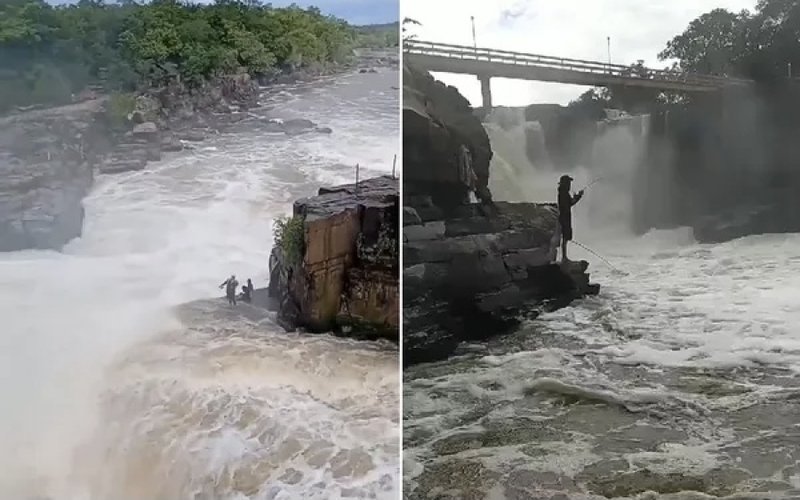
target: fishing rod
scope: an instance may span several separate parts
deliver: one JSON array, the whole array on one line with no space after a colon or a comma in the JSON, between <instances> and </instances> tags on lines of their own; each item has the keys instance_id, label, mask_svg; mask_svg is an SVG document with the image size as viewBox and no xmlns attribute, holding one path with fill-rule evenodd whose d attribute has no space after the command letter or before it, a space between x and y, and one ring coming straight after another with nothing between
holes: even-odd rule
<instances>
[{"instance_id":1,"label":"fishing rod","mask_svg":"<svg viewBox=\"0 0 800 500\"><path fill-rule=\"evenodd\" d=\"M586 246L572 239L572 242L590 253L598 258L611 268L614 271L622 274L627 276L629 273L620 269L616 267L610 262L605 258Z\"/></svg>"},{"instance_id":2,"label":"fishing rod","mask_svg":"<svg viewBox=\"0 0 800 500\"><path fill-rule=\"evenodd\" d=\"M610 177L620 176L624 174L621 173L615 173L617 174L612 174L600 176L595 178L580 191L584 191L593 185L603 180L607 180Z\"/></svg>"},{"instance_id":3,"label":"fishing rod","mask_svg":"<svg viewBox=\"0 0 800 500\"><path fill-rule=\"evenodd\" d=\"M584 191L596 183L600 181L605 179L604 175L600 177L598 177L593 180L583 188L582 187L581 191Z\"/></svg>"}]
</instances>

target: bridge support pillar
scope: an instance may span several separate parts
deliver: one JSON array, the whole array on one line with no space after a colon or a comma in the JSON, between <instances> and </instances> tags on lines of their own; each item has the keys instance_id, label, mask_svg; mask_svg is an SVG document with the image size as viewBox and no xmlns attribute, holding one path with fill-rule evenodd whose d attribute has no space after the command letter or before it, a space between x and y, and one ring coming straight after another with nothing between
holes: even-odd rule
<instances>
[{"instance_id":1,"label":"bridge support pillar","mask_svg":"<svg viewBox=\"0 0 800 500\"><path fill-rule=\"evenodd\" d=\"M481 85L482 105L484 113L488 113L493 109L492 100L490 84L490 76L483 76L479 75L478 79Z\"/></svg>"}]
</instances>

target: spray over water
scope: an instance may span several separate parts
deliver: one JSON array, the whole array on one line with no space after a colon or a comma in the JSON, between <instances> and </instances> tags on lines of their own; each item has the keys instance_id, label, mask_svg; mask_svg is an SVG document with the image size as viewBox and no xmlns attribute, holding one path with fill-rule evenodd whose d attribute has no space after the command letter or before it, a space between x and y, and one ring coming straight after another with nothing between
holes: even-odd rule
<instances>
[{"instance_id":1,"label":"spray over water","mask_svg":"<svg viewBox=\"0 0 800 500\"><path fill-rule=\"evenodd\" d=\"M61 500L121 500L346 498L396 498L398 487L397 347L382 342L366 343L331 337L285 334L266 313L245 304L231 310L223 299L214 299L219 283L232 273L265 287L273 219L290 211L292 200L313 194L320 185L351 182L355 163L360 163L362 177L389 173L398 147L397 72L387 71L274 89L262 98L270 107L254 110L252 119L186 153L172 155L140 172L100 178L85 203L87 216L82 237L70 243L63 252L25 251L0 255L0 317L4 319L0 367L3 396L3 425L0 429L0 497L9 498L45 497ZM269 119L307 118L333 129L332 135L273 136L262 133L258 127Z\"/></svg>"}]
</instances>

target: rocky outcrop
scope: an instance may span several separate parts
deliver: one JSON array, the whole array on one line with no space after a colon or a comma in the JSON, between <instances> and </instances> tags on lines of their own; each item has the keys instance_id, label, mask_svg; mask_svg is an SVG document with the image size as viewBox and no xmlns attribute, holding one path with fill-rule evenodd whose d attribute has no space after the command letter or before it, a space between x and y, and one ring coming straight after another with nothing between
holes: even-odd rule
<instances>
[{"instance_id":1,"label":"rocky outcrop","mask_svg":"<svg viewBox=\"0 0 800 500\"><path fill-rule=\"evenodd\" d=\"M330 134L333 130L328 127L321 127L312 121L307 119L291 119L287 120L271 119L264 119L257 125L261 130L267 133L280 133L291 136L312 133Z\"/></svg>"},{"instance_id":2,"label":"rocky outcrop","mask_svg":"<svg viewBox=\"0 0 800 500\"><path fill-rule=\"evenodd\" d=\"M535 317L543 310L565 306L574 299L599 292L599 285L589 284L588 263L580 262L558 265L555 261L560 232L556 206L548 204L492 202L490 196L484 196L480 203L469 203L464 195L473 187L478 191L487 185L492 154L487 134L464 98L454 89L409 69L404 84L404 120L403 336L404 364L411 364L445 358L464 340L477 340L508 331L526 317ZM460 147L474 153L473 171L480 179L472 186L458 178L464 167L453 160Z\"/></svg>"},{"instance_id":3,"label":"rocky outcrop","mask_svg":"<svg viewBox=\"0 0 800 500\"><path fill-rule=\"evenodd\" d=\"M480 199L488 201L492 198L488 187L489 165L492 155L488 136L479 119L473 115L469 102L454 88L435 80L430 74L404 64L403 97L403 163L404 191L414 193L432 193L438 206L456 206L464 203L470 191L474 191ZM463 161L462 147L467 149L469 160Z\"/></svg>"},{"instance_id":4,"label":"rocky outcrop","mask_svg":"<svg viewBox=\"0 0 800 500\"><path fill-rule=\"evenodd\" d=\"M414 363L443 358L450 354L461 341L483 339L507 331L517 325L521 319L535 317L543 310L565 306L575 299L599 291L599 285L590 284L585 260L564 265L555 263L560 234L557 218L557 208L550 204L496 202L490 210L477 204L463 206L445 216L427 200L405 199L418 208L407 208L403 231L404 343L404 362Z\"/></svg>"},{"instance_id":5,"label":"rocky outcrop","mask_svg":"<svg viewBox=\"0 0 800 500\"><path fill-rule=\"evenodd\" d=\"M11 251L31 248L40 249L58 249L81 233L84 214L82 201L93 183L94 150L98 147L95 117L102 104L99 100L83 104L10 116L0 119L0 251Z\"/></svg>"},{"instance_id":6,"label":"rocky outcrop","mask_svg":"<svg viewBox=\"0 0 800 500\"><path fill-rule=\"evenodd\" d=\"M299 327L315 332L336 331L359 337L383 337L398 339L399 309L399 193L397 179L384 176L363 181L356 185L345 185L332 188L321 188L316 196L295 202L292 218L274 245L270 259L269 294L277 308L279 321L288 329Z\"/></svg>"},{"instance_id":7,"label":"rocky outcrop","mask_svg":"<svg viewBox=\"0 0 800 500\"><path fill-rule=\"evenodd\" d=\"M366 72L373 73L378 71L374 68L391 68L395 69L399 67L400 61L398 47L384 49L355 49L354 54L356 58L359 72Z\"/></svg>"},{"instance_id":8,"label":"rocky outcrop","mask_svg":"<svg viewBox=\"0 0 800 500\"><path fill-rule=\"evenodd\" d=\"M161 88L151 90L136 97L133 111L127 117L126 131L115 135L116 148L99 164L99 172L111 174L144 169L149 162L161 160L162 152L182 151L187 143L203 141L209 134L245 118L247 109L257 104L259 89L257 83L245 71L236 74L221 76L198 87L188 87L177 79Z\"/></svg>"}]
</instances>

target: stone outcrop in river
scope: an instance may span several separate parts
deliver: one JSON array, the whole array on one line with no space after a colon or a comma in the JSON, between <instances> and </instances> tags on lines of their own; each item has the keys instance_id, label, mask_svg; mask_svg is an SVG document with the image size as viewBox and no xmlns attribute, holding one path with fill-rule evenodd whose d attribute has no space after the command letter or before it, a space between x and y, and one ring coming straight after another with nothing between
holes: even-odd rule
<instances>
[{"instance_id":1,"label":"stone outcrop in river","mask_svg":"<svg viewBox=\"0 0 800 500\"><path fill-rule=\"evenodd\" d=\"M398 338L399 311L399 192L397 179L384 176L365 180L360 183L320 189L318 195L294 202L292 218L284 223L273 248L270 260L269 296L278 309L278 319L286 329L301 327L314 332L339 331L357 337L379 337Z\"/></svg>"},{"instance_id":2,"label":"stone outcrop in river","mask_svg":"<svg viewBox=\"0 0 800 500\"><path fill-rule=\"evenodd\" d=\"M93 160L92 153L97 135L95 116L102 105L99 101L50 110L43 110L0 118L0 251L11 251L30 248L43 249L59 249L70 240L81 234L84 214L82 200L93 183Z\"/></svg>"},{"instance_id":3,"label":"stone outcrop in river","mask_svg":"<svg viewBox=\"0 0 800 500\"><path fill-rule=\"evenodd\" d=\"M464 98L453 88L434 81L430 76L407 68L404 83L404 181L403 274L404 284L403 337L404 363L410 364L444 358L451 354L461 341L483 339L512 329L524 317L535 317L542 309L563 307L576 298L599 292L599 286L589 283L586 261L559 265L555 261L560 234L556 207L552 204L492 202L487 186L491 153L488 136ZM454 160L465 146L473 155L477 185L469 186L459 174L464 167ZM470 188L486 190L480 204L467 202L464 195Z\"/></svg>"}]
</instances>

